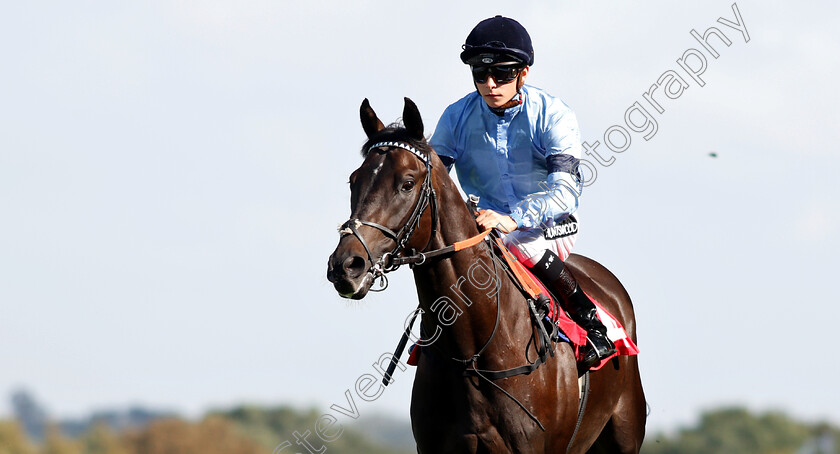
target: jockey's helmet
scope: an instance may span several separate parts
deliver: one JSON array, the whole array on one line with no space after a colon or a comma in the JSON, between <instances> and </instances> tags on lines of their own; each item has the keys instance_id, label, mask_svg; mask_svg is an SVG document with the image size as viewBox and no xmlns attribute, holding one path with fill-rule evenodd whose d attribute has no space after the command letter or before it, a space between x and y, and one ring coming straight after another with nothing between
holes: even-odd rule
<instances>
[{"instance_id":1,"label":"jockey's helmet","mask_svg":"<svg viewBox=\"0 0 840 454\"><path fill-rule=\"evenodd\" d=\"M475 26L466 39L460 57L463 62L475 66L481 65L486 66L502 63L510 63L515 62L527 66L533 65L534 59L534 53L530 36L526 30L520 23L513 19L499 15L483 20Z\"/></svg>"}]
</instances>

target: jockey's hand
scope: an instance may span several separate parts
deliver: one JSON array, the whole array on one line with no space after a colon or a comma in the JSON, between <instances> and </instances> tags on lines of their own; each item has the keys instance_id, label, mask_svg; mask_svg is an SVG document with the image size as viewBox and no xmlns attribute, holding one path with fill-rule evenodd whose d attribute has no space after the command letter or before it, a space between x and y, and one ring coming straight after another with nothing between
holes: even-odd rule
<instances>
[{"instance_id":1,"label":"jockey's hand","mask_svg":"<svg viewBox=\"0 0 840 454\"><path fill-rule=\"evenodd\" d=\"M476 221L481 228L484 229L496 228L505 233L509 233L517 229L517 223L509 216L500 214L492 210L487 209L479 211L479 215L477 216Z\"/></svg>"}]
</instances>

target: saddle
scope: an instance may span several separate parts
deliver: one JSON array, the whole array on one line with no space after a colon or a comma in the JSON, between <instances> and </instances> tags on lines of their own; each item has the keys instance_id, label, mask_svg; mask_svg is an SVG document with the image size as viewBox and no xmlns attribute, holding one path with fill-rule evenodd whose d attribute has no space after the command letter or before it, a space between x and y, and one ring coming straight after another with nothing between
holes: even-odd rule
<instances>
[{"instance_id":1,"label":"saddle","mask_svg":"<svg viewBox=\"0 0 840 454\"><path fill-rule=\"evenodd\" d=\"M548 287L510 252L499 237L495 236L493 240L493 253L500 257L514 281L526 297L534 299L543 316L542 320L548 330L553 333L551 339L556 342L568 341L575 349L576 358L580 361L581 346L585 345L587 334L585 330L572 320L559 303L563 299L550 291ZM616 353L603 359L588 370L597 370L604 366L609 360L619 355L635 355L639 353L638 347L629 337L620 322L595 299L587 293L587 295L596 307L598 317L607 329L607 335L616 347Z\"/></svg>"},{"instance_id":2,"label":"saddle","mask_svg":"<svg viewBox=\"0 0 840 454\"><path fill-rule=\"evenodd\" d=\"M552 294L544 284L526 267L513 255L498 236L494 236L491 250L500 259L508 273L526 297L534 301L543 321L546 322L546 327L552 334L552 341L568 341L574 346L584 345L586 341L586 331L575 323L561 307L557 296Z\"/></svg>"},{"instance_id":3,"label":"saddle","mask_svg":"<svg viewBox=\"0 0 840 454\"><path fill-rule=\"evenodd\" d=\"M587 338L587 332L571 319L559 302L563 300L553 293L526 267L511 253L497 234L490 234L484 241L516 285L536 310L536 318L542 323L542 327L553 342L568 342L573 348L577 359L580 360L581 346L585 345ZM598 301L587 294L596 306L599 318L607 329L607 335L616 347L616 353L593 366L588 370L599 370L610 360L619 355L636 355L640 350L629 337L620 322L601 305ZM411 345L407 364L417 366L422 349L418 345Z\"/></svg>"},{"instance_id":4,"label":"saddle","mask_svg":"<svg viewBox=\"0 0 840 454\"><path fill-rule=\"evenodd\" d=\"M488 246L496 261L500 263L527 299L531 318L542 340L538 360L528 365L502 371L480 371L492 379L503 378L520 374L528 374L545 362L548 355L554 357L554 347L545 344L556 342L567 342L573 347L577 361L581 360L581 348L587 341L587 331L573 321L559 303L561 299L556 296L508 250L498 233L494 231L486 231L476 237L425 255L420 263L424 263L427 257L442 255L484 242ZM587 293L587 295L596 307L598 317L607 329L607 336L615 345L616 353L603 359L588 370L599 370L610 360L619 355L636 355L639 351L636 345L629 337L620 322L599 303ZM397 363L406 346L408 338L416 317L416 312L398 344L388 370L383 378L385 386L389 384ZM421 352L420 345L414 344L409 349L407 364L417 366ZM478 197L469 194L467 205L471 213L477 213ZM406 259L393 259L393 263L400 262L410 263L416 257L410 257ZM580 375L588 371L579 369ZM471 375L471 371L467 370L464 375Z\"/></svg>"}]
</instances>

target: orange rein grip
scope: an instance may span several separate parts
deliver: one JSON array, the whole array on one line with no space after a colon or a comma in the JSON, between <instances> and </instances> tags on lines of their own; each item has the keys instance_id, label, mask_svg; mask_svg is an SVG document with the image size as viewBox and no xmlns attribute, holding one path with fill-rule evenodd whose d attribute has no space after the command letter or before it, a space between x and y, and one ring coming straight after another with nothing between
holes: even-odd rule
<instances>
[{"instance_id":1,"label":"orange rein grip","mask_svg":"<svg viewBox=\"0 0 840 454\"><path fill-rule=\"evenodd\" d=\"M516 259L512 254L504 245L500 238L496 238L495 240L498 245L515 276L532 298L536 299L542 292L538 284L536 284L530 274L526 272L523 264Z\"/></svg>"},{"instance_id":2,"label":"orange rein grip","mask_svg":"<svg viewBox=\"0 0 840 454\"><path fill-rule=\"evenodd\" d=\"M533 299L537 298L542 292L538 284L536 284L530 274L526 272L522 263L518 261L504 245L500 238L495 238L495 241L516 277ZM486 230L475 236L462 241L456 242L452 245L455 252L463 250L479 244L493 229Z\"/></svg>"},{"instance_id":3,"label":"orange rein grip","mask_svg":"<svg viewBox=\"0 0 840 454\"><path fill-rule=\"evenodd\" d=\"M476 236L460 241L453 243L454 251L460 251L471 247L476 245L482 241L492 230L492 228L484 231Z\"/></svg>"}]
</instances>

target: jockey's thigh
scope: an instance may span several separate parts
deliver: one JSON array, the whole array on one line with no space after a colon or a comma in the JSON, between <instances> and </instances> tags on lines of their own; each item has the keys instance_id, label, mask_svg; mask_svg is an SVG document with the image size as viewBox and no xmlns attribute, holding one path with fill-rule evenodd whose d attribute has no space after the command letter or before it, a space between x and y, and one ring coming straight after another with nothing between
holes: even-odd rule
<instances>
[{"instance_id":1,"label":"jockey's thigh","mask_svg":"<svg viewBox=\"0 0 840 454\"><path fill-rule=\"evenodd\" d=\"M546 250L550 250L562 260L565 261L571 252L578 236L578 228L572 233L550 239L546 238L546 231L555 226L555 221L551 220L544 224L545 228L527 228L519 229L507 234L503 234L503 242L508 248L525 266L530 268L541 259ZM575 216L570 219L579 224Z\"/></svg>"}]
</instances>

